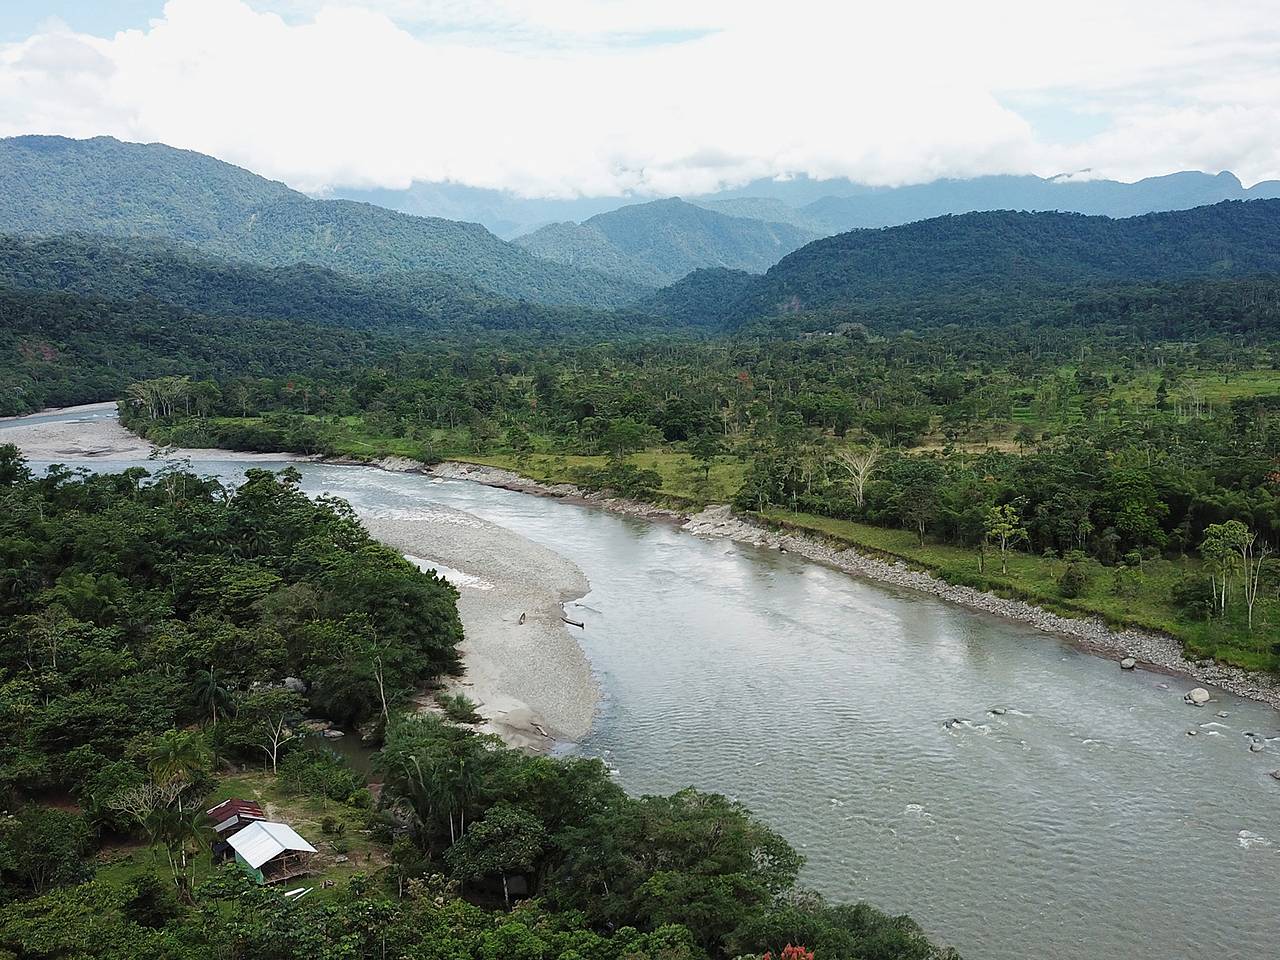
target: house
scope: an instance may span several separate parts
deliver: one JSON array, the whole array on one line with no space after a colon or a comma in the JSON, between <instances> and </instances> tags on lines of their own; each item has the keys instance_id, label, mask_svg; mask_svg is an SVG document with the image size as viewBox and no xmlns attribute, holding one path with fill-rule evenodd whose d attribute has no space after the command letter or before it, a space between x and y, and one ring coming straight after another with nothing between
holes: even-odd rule
<instances>
[{"instance_id":1,"label":"house","mask_svg":"<svg viewBox=\"0 0 1280 960\"><path fill-rule=\"evenodd\" d=\"M212 822L214 831L219 840L225 840L252 822L263 821L267 819L260 805L253 801L231 798L207 810L206 813Z\"/></svg>"},{"instance_id":2,"label":"house","mask_svg":"<svg viewBox=\"0 0 1280 960\"><path fill-rule=\"evenodd\" d=\"M270 884L308 873L311 858L318 851L287 824L263 820L250 823L227 839L234 852L236 860L246 872L261 884Z\"/></svg>"}]
</instances>

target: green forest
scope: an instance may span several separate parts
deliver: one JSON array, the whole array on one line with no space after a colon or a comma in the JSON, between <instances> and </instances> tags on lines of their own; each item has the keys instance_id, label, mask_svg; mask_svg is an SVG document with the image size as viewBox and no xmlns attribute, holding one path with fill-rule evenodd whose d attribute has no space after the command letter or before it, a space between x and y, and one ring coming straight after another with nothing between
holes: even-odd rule
<instances>
[{"instance_id":1,"label":"green forest","mask_svg":"<svg viewBox=\"0 0 1280 960\"><path fill-rule=\"evenodd\" d=\"M817 240L753 275L803 231L744 224L677 201L602 217L588 231L548 231L558 264L471 226L308 197L210 158L158 146L21 137L0 149L0 417L79 403L118 401L123 424L159 445L295 452L355 460L470 461L692 513L710 505L1061 613L1161 631L1181 640L1189 655L1273 673L1280 663L1280 201L1235 202L1126 220L996 210ZM233 489L181 468L99 474L57 466L37 476L13 446L0 452L0 957L504 960L930 960L953 957L911 921L863 904L832 904L798 885L803 856L735 800L689 788L668 796L627 796L600 761L524 754L473 730L475 703L443 691L460 670L458 592L370 538L347 503L304 495L297 472L253 470ZM250 798L317 841L309 901L301 906L218 858L208 808ZM366 767L334 747L333 724L372 757Z\"/></svg>"},{"instance_id":2,"label":"green forest","mask_svg":"<svg viewBox=\"0 0 1280 960\"><path fill-rule=\"evenodd\" d=\"M13 446L0 447L0 615L4 624L0 679L0 957L347 958L369 957L679 960L761 954L801 942L823 956L919 960L942 957L909 919L888 917L867 906L832 906L795 886L801 858L782 838L724 797L687 790L668 797L628 797L598 761L528 756L443 719L410 709L412 696L458 670L459 624L453 587L371 540L343 502L302 495L295 473L253 470L234 491L180 470L94 474L56 469L34 478ZM323 835L315 909L300 909L231 866L210 863L207 806L225 797L256 795ZM339 720L378 745L375 789L306 724L315 715ZM518 881L522 905L511 910L511 886Z\"/></svg>"}]
</instances>

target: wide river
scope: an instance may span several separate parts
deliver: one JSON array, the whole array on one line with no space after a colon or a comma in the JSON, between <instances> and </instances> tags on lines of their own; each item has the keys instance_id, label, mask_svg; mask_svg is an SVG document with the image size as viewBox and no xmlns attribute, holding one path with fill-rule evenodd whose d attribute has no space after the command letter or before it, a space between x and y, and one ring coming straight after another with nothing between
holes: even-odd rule
<instances>
[{"instance_id":1,"label":"wide river","mask_svg":"<svg viewBox=\"0 0 1280 960\"><path fill-rule=\"evenodd\" d=\"M1119 668L1051 636L910 592L884 588L786 555L683 534L671 526L464 482L445 482L359 467L299 463L307 491L340 494L362 509L398 514L439 503L495 522L574 559L591 580L591 594L570 609L605 696L591 736L567 749L603 758L632 793L668 792L690 784L738 798L806 854L805 883L836 899L866 900L893 912L911 912L934 936L957 947L968 960L1167 960L1203 956L1223 960L1259 960L1280 955L1280 787L1267 773L1280 765L1280 739L1251 754L1246 733L1276 737L1278 715L1270 708L1215 691L1216 702L1201 710L1181 702L1189 681ZM196 469L231 479L243 475L243 462L200 462ZM119 469L126 463L93 460L94 470Z\"/></svg>"}]
</instances>

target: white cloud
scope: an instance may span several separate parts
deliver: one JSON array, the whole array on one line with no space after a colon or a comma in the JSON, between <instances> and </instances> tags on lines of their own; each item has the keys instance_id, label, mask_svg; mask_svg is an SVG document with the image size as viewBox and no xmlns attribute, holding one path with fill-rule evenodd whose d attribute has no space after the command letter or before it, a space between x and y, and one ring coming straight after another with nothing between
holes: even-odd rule
<instances>
[{"instance_id":1,"label":"white cloud","mask_svg":"<svg viewBox=\"0 0 1280 960\"><path fill-rule=\"evenodd\" d=\"M338 185L403 187L413 180L451 180L538 195L696 192L757 177L795 171L886 184L996 172L1052 173L1083 168L1127 179L1184 168L1233 169L1247 181L1280 175L1280 35L1272 0L1229 0L1211 6L1195 0L1077 0L1072 5L1025 0L962 4L932 0L843 4L806 0L786 3L590 0L379 0L343 5L315 0L172 0L151 27L105 38L73 34L55 25L22 43L0 46L0 135L36 132L160 141L207 152L310 191ZM1056 146L1007 104L1034 102L1105 114L1111 126L1081 142Z\"/></svg>"}]
</instances>

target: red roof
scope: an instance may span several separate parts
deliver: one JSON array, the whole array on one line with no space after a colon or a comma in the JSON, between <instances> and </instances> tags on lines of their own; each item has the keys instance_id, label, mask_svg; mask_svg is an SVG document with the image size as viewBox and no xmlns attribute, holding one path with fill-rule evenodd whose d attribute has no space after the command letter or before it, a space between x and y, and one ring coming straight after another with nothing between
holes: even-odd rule
<instances>
[{"instance_id":1,"label":"red roof","mask_svg":"<svg viewBox=\"0 0 1280 960\"><path fill-rule=\"evenodd\" d=\"M231 798L207 810L207 814L213 822L216 831L221 832L232 827L243 827L248 821L261 821L266 819L265 813L257 802Z\"/></svg>"}]
</instances>

